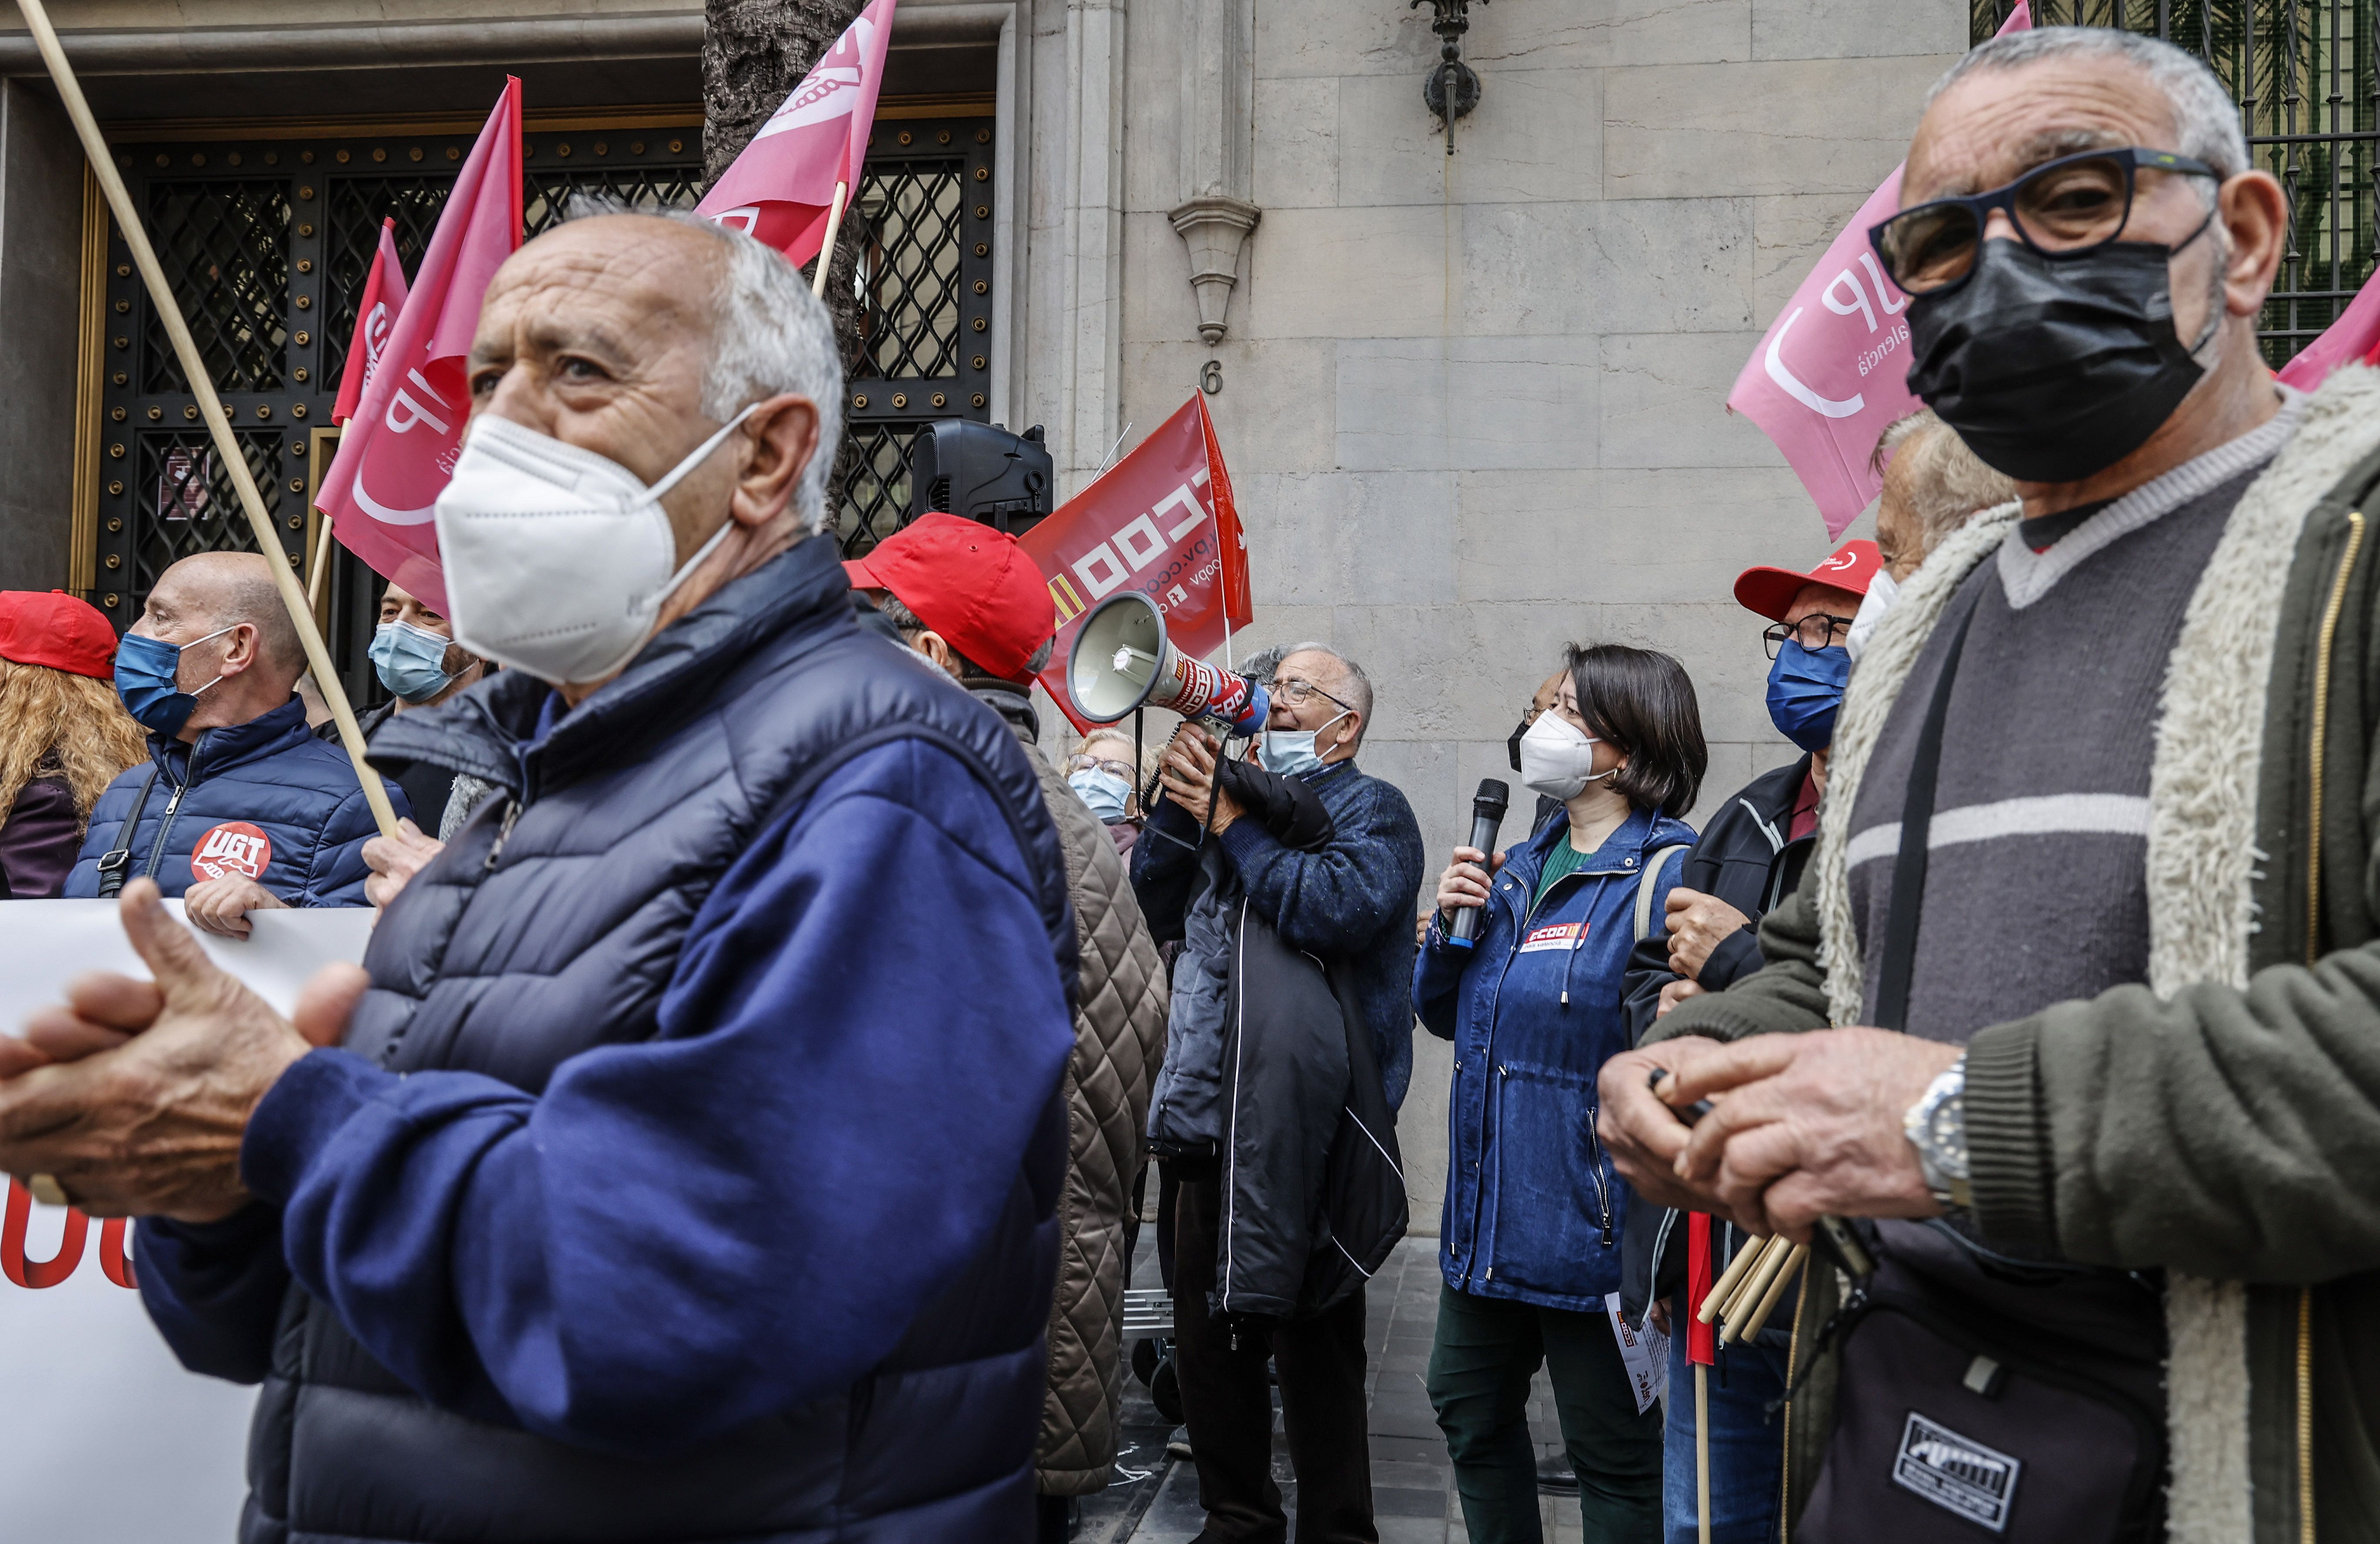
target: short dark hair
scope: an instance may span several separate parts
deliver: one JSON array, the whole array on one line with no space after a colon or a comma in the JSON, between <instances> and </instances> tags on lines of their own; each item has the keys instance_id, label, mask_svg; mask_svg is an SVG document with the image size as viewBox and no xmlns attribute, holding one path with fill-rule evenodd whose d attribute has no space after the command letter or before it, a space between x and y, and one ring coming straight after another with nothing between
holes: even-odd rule
<instances>
[{"instance_id":1,"label":"short dark hair","mask_svg":"<svg viewBox=\"0 0 2380 1544\"><path fill-rule=\"evenodd\" d=\"M1627 753L1629 761L1611 784L1635 807L1680 818L1694 805L1709 758L1691 676L1678 661L1665 653L1614 644L1570 646L1566 650L1564 664L1571 674L1581 712L1590 733Z\"/></svg>"}]
</instances>

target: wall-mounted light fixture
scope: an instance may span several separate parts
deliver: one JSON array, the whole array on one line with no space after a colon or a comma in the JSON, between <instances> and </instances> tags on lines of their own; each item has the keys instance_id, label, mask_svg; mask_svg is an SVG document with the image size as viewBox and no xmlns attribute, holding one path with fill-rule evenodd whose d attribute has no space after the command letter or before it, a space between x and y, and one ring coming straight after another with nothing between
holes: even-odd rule
<instances>
[{"instance_id":1,"label":"wall-mounted light fixture","mask_svg":"<svg viewBox=\"0 0 2380 1544\"><path fill-rule=\"evenodd\" d=\"M1441 59L1424 82L1424 101L1429 111L1440 116L1445 126L1447 154L1454 154L1453 121L1471 113L1480 101L1482 86L1478 76L1460 57L1460 41L1470 26L1468 11L1473 0L1410 0L1410 9L1429 4L1436 13L1430 28L1441 42ZM1475 0L1482 6L1489 0Z\"/></svg>"}]
</instances>

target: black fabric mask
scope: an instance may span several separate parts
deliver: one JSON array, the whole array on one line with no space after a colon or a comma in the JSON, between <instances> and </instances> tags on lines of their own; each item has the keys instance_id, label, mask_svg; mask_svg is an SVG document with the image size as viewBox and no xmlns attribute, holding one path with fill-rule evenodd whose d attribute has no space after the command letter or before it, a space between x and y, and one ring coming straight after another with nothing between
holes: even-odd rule
<instances>
[{"instance_id":1,"label":"black fabric mask","mask_svg":"<svg viewBox=\"0 0 2380 1544\"><path fill-rule=\"evenodd\" d=\"M2136 450L2168 419L2204 372L2193 357L2221 320L2218 308L2196 346L2186 346L2175 332L2168 261L2180 246L2115 241L2071 259L2049 257L2012 239L1983 240L1971 276L1955 290L1912 298L1909 308L1913 359L1907 383L1986 464L2022 482L2062 483L2087 478Z\"/></svg>"}]
</instances>

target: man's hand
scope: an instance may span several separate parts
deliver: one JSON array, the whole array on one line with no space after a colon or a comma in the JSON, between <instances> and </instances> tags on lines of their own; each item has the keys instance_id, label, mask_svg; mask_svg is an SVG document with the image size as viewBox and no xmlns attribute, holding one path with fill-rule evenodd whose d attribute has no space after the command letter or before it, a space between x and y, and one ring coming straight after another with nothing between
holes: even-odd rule
<instances>
[{"instance_id":1,"label":"man's hand","mask_svg":"<svg viewBox=\"0 0 2380 1544\"><path fill-rule=\"evenodd\" d=\"M1599 1076L1597 1136L1621 1174L1638 1193L1659 1204L1689 1210L1710 1210L1710 1198L1682 1183L1675 1166L1690 1131L1674 1108L1655 1096L1648 1084L1656 1068L1677 1072L1727 1049L1724 1042L1689 1035L1615 1055L1606 1062Z\"/></svg>"},{"instance_id":2,"label":"man's hand","mask_svg":"<svg viewBox=\"0 0 2380 1544\"><path fill-rule=\"evenodd\" d=\"M327 966L304 989L292 1021L284 1019L252 991L209 961L193 935L172 920L152 881L128 884L119 906L125 931L154 976L153 983L109 974L89 974L69 985L67 1004L33 1015L0 1072L0 1172L53 1174L77 1206L91 1216L159 1215L191 1222L220 1221L249 1201L238 1176L239 1148L252 1111L286 1068L314 1048L336 1043L369 979L357 966Z\"/></svg>"},{"instance_id":3,"label":"man's hand","mask_svg":"<svg viewBox=\"0 0 2380 1544\"><path fill-rule=\"evenodd\" d=\"M1181 725L1160 761L1160 775L1168 796L1203 826L1209 826L1208 810L1210 794L1214 807L1210 829L1220 833L1237 820L1243 811L1228 793L1214 789L1217 741L1203 729L1186 723Z\"/></svg>"},{"instance_id":4,"label":"man's hand","mask_svg":"<svg viewBox=\"0 0 2380 1544\"><path fill-rule=\"evenodd\" d=\"M394 901L416 872L444 849L442 842L427 836L409 818L400 818L395 836L375 836L365 842L360 854L372 873L364 885L366 896L373 906L383 908Z\"/></svg>"},{"instance_id":5,"label":"man's hand","mask_svg":"<svg viewBox=\"0 0 2380 1544\"><path fill-rule=\"evenodd\" d=\"M286 909L285 903L253 880L242 875L229 875L195 883L184 894L186 914L190 923L207 932L244 940L252 932L246 913L260 909Z\"/></svg>"},{"instance_id":6,"label":"man's hand","mask_svg":"<svg viewBox=\"0 0 2380 1544\"><path fill-rule=\"evenodd\" d=\"M1697 979L1704 964L1717 945L1744 927L1752 920L1738 909L1712 895L1679 885L1669 892L1665 905L1671 971L1689 979Z\"/></svg>"},{"instance_id":7,"label":"man's hand","mask_svg":"<svg viewBox=\"0 0 2380 1544\"><path fill-rule=\"evenodd\" d=\"M1718 1210L1755 1234L1784 1233L1803 1243L1814 1220L1823 1214L1877 1217L1926 1217L1939 1213L1903 1128L1903 1117L1934 1078L1961 1056L1961 1047L1872 1027L1755 1036L1677 1067L1660 1093L1676 1105L1720 1094L1676 1157L1675 1177L1718 1198Z\"/></svg>"},{"instance_id":8,"label":"man's hand","mask_svg":"<svg viewBox=\"0 0 2380 1544\"><path fill-rule=\"evenodd\" d=\"M1694 980L1680 979L1666 984L1659 994L1655 1016L1657 1021L1682 1003L1694 997L1706 994L1706 990Z\"/></svg>"}]
</instances>

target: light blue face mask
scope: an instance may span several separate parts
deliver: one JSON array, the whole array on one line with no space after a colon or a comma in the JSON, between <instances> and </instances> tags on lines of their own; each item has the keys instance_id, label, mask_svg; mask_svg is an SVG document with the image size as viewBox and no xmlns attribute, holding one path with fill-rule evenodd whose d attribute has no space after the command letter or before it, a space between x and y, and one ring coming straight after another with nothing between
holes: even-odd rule
<instances>
[{"instance_id":1,"label":"light blue face mask","mask_svg":"<svg viewBox=\"0 0 2380 1544\"><path fill-rule=\"evenodd\" d=\"M1099 768L1087 768L1071 773L1068 779L1069 785L1103 823L1116 823L1127 818L1130 788L1124 780Z\"/></svg>"},{"instance_id":2,"label":"light blue face mask","mask_svg":"<svg viewBox=\"0 0 2380 1544\"><path fill-rule=\"evenodd\" d=\"M407 703L421 703L436 696L456 677L443 669L443 659L452 639L400 620L379 625L368 654L382 684L395 695Z\"/></svg>"},{"instance_id":3,"label":"light blue face mask","mask_svg":"<svg viewBox=\"0 0 2380 1544\"><path fill-rule=\"evenodd\" d=\"M1323 765L1322 757L1314 748L1318 730L1265 730L1257 740L1257 752L1260 762L1268 770L1280 776L1298 776L1309 773ZM1343 711L1318 728L1328 728L1348 715Z\"/></svg>"}]
</instances>

